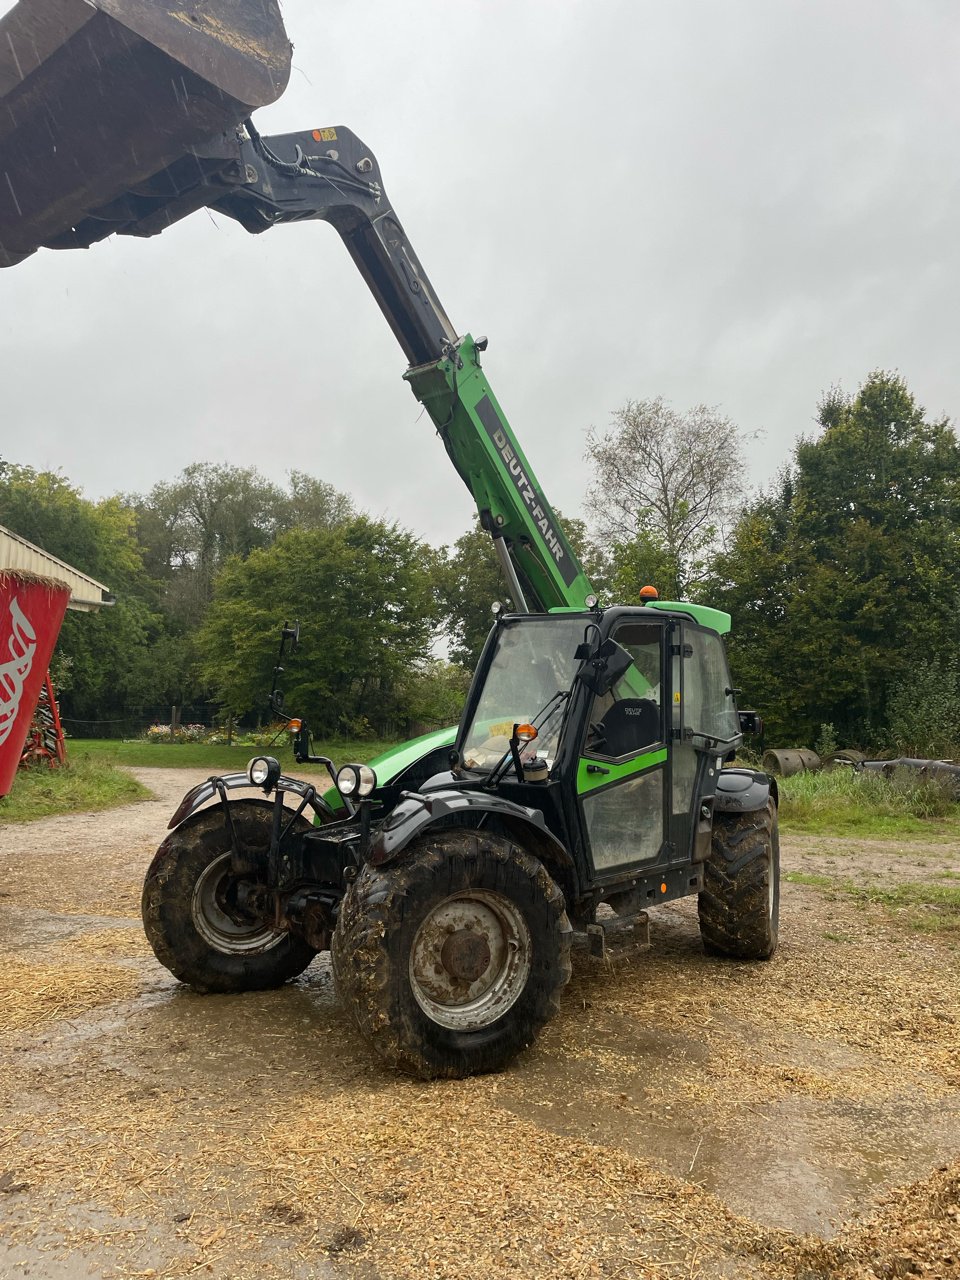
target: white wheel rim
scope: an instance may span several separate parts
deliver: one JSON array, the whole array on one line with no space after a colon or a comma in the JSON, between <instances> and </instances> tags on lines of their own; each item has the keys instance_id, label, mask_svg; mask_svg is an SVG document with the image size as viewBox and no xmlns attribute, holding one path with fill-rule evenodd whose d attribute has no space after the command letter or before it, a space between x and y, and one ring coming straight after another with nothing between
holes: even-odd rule
<instances>
[{"instance_id":1,"label":"white wheel rim","mask_svg":"<svg viewBox=\"0 0 960 1280\"><path fill-rule=\"evenodd\" d=\"M436 1024L458 1031L475 1031L491 1025L513 1006L527 985L531 970L531 937L525 919L514 901L488 890L472 889L450 896L432 910L419 927L410 952L409 979L413 994L422 1011Z\"/></svg>"},{"instance_id":2,"label":"white wheel rim","mask_svg":"<svg viewBox=\"0 0 960 1280\"><path fill-rule=\"evenodd\" d=\"M286 933L257 924L242 925L229 916L220 904L220 893L230 877L229 863L232 855L228 852L214 859L196 881L191 904L191 913L194 926L206 943L218 951L228 954L259 954L272 949L284 939Z\"/></svg>"}]
</instances>

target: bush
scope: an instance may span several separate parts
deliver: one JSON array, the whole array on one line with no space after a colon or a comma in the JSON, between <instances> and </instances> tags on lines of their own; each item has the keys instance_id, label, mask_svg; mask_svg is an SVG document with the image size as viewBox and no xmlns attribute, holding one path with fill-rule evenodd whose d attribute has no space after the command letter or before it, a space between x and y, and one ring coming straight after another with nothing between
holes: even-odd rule
<instances>
[{"instance_id":1,"label":"bush","mask_svg":"<svg viewBox=\"0 0 960 1280\"><path fill-rule=\"evenodd\" d=\"M955 758L960 756L960 663L954 660L948 663L918 664L908 679L901 681L894 689L889 700L888 719L890 745L896 754L926 758Z\"/></svg>"},{"instance_id":2,"label":"bush","mask_svg":"<svg viewBox=\"0 0 960 1280\"><path fill-rule=\"evenodd\" d=\"M261 729L251 730L235 730L230 736L226 728L209 728L200 724L179 725L172 733L171 726L157 723L149 727L142 736L143 740L159 745L170 744L201 743L212 745L227 745L229 739L232 746L268 747L278 741L285 743L288 730L286 723L276 723Z\"/></svg>"},{"instance_id":3,"label":"bush","mask_svg":"<svg viewBox=\"0 0 960 1280\"><path fill-rule=\"evenodd\" d=\"M207 740L208 732L207 727L201 724L194 724L180 725L173 729L168 725L156 723L148 728L143 736L147 741L155 743L173 743L202 742Z\"/></svg>"},{"instance_id":4,"label":"bush","mask_svg":"<svg viewBox=\"0 0 960 1280\"><path fill-rule=\"evenodd\" d=\"M833 723L821 723L819 735L814 744L814 749L821 760L825 761L838 750L838 740Z\"/></svg>"}]
</instances>

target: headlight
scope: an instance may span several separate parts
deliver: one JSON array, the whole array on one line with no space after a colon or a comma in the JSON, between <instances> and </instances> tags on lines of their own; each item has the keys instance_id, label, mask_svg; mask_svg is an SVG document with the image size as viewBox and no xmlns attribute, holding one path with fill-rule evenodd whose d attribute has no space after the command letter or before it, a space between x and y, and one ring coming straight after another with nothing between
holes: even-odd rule
<instances>
[{"instance_id":1,"label":"headlight","mask_svg":"<svg viewBox=\"0 0 960 1280\"><path fill-rule=\"evenodd\" d=\"M377 785L377 778L374 770L368 765L349 764L342 767L337 774L337 787L341 794L345 796L364 798L370 795Z\"/></svg>"},{"instance_id":2,"label":"headlight","mask_svg":"<svg viewBox=\"0 0 960 1280\"><path fill-rule=\"evenodd\" d=\"M281 766L275 758L264 756L251 759L247 767L247 775L252 785L268 790L272 789L281 774Z\"/></svg>"}]
</instances>

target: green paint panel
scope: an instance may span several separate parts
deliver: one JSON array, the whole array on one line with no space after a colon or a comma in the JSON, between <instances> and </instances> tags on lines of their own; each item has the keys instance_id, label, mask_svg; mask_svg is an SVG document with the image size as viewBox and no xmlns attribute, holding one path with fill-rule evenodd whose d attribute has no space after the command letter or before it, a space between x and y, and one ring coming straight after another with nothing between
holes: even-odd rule
<instances>
[{"instance_id":1,"label":"green paint panel","mask_svg":"<svg viewBox=\"0 0 960 1280\"><path fill-rule=\"evenodd\" d=\"M611 764L581 757L578 765L577 784L578 795L583 795L597 789L640 773L654 766L664 763L667 758L667 748L660 749L641 755L621 764ZM590 765L604 769L605 773L587 772Z\"/></svg>"},{"instance_id":2,"label":"green paint panel","mask_svg":"<svg viewBox=\"0 0 960 1280\"><path fill-rule=\"evenodd\" d=\"M690 616L697 622L721 635L729 633L731 629L731 615L725 612L707 606L685 602L665 601L659 600L650 602L646 607L660 609L672 612L682 612Z\"/></svg>"},{"instance_id":3,"label":"green paint panel","mask_svg":"<svg viewBox=\"0 0 960 1280\"><path fill-rule=\"evenodd\" d=\"M379 785L384 785L392 781L398 774L434 749L445 746L452 747L455 742L458 726L452 726L426 734L389 749L368 762L375 770ZM342 799L335 788L332 787L322 796L334 811L344 808Z\"/></svg>"}]
</instances>

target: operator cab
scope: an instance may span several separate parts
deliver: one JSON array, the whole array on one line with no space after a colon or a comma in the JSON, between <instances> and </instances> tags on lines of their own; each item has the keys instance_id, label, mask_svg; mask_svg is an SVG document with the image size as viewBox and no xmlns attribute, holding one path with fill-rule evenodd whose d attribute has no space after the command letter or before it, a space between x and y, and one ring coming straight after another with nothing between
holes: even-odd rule
<instances>
[{"instance_id":1,"label":"operator cab","mask_svg":"<svg viewBox=\"0 0 960 1280\"><path fill-rule=\"evenodd\" d=\"M704 804L709 809L723 759L741 742L740 727L723 646L719 633L679 606L674 609L639 607L500 616L481 655L457 738L462 784L492 789L514 801L541 810L549 827L568 848L582 850L588 879L614 882L634 868L651 873L669 898L691 890L689 879ZM675 885L659 873L675 865L681 879Z\"/></svg>"}]
</instances>

